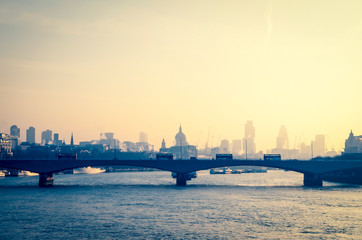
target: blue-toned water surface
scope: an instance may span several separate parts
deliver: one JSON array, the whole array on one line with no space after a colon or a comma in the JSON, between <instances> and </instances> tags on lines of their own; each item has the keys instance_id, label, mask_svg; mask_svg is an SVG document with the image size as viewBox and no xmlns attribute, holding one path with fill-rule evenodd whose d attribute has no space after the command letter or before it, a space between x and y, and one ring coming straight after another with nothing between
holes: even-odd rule
<instances>
[{"instance_id":1,"label":"blue-toned water surface","mask_svg":"<svg viewBox=\"0 0 362 240\"><path fill-rule=\"evenodd\" d=\"M152 172L127 172L92 174L54 175L54 188L37 188L38 177L0 178L0 239L362 239L362 188L358 186L327 183L321 188L302 187L303 175L294 172L272 171L261 173L211 175L206 171L200 171L197 178L188 183L187 187L177 187L169 172L156 171Z\"/></svg>"}]
</instances>

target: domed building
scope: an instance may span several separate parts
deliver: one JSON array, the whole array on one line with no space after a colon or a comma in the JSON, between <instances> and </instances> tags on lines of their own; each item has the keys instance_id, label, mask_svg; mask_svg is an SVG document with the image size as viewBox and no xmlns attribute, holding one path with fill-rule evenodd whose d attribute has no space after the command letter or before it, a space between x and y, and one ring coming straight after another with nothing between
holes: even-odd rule
<instances>
[{"instance_id":1,"label":"domed building","mask_svg":"<svg viewBox=\"0 0 362 240\"><path fill-rule=\"evenodd\" d=\"M185 134L182 132L182 128L180 124L179 131L176 135L175 138L176 145L174 146L185 146L189 145L187 143Z\"/></svg>"},{"instance_id":2,"label":"domed building","mask_svg":"<svg viewBox=\"0 0 362 240\"><path fill-rule=\"evenodd\" d=\"M175 145L170 147L171 148L166 148L166 144L163 138L162 147L160 148L160 152L167 153L171 153L175 155L175 159L190 159L190 157L197 157L197 150L196 146L192 145L188 145L185 134L182 132L182 128L180 124L179 131L175 136Z\"/></svg>"}]
</instances>

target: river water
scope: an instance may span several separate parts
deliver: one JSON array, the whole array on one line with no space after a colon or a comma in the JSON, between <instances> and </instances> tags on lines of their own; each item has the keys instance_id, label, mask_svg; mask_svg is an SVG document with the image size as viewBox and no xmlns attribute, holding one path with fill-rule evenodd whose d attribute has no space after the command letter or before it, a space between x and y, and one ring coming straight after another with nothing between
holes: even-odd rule
<instances>
[{"instance_id":1,"label":"river water","mask_svg":"<svg viewBox=\"0 0 362 240\"><path fill-rule=\"evenodd\" d=\"M197 178L188 183L187 187L177 187L169 172L157 171L153 172L126 172L94 174L54 175L54 188L37 188L38 177L0 178L0 239L362 239L362 187L358 186L327 183L321 188L302 187L303 175L294 172L272 171L265 173L258 173L218 175L211 175L206 171L200 171Z\"/></svg>"}]
</instances>

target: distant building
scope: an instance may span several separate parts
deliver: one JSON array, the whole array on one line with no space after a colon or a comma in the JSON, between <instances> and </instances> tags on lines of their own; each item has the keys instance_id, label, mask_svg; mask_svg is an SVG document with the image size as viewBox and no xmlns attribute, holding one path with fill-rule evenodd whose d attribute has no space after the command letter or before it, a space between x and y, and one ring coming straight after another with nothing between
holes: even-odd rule
<instances>
[{"instance_id":1,"label":"distant building","mask_svg":"<svg viewBox=\"0 0 362 240\"><path fill-rule=\"evenodd\" d=\"M174 146L187 146L186 136L185 135L182 131L182 128L180 124L179 131L176 135L175 137L176 145Z\"/></svg>"},{"instance_id":2,"label":"distant building","mask_svg":"<svg viewBox=\"0 0 362 240\"><path fill-rule=\"evenodd\" d=\"M57 146L61 146L62 144L62 142L59 138L59 134L58 133L54 133L53 138L53 144Z\"/></svg>"},{"instance_id":3,"label":"distant building","mask_svg":"<svg viewBox=\"0 0 362 240\"><path fill-rule=\"evenodd\" d=\"M253 121L247 121L247 122L245 125L245 135L243 139L243 145L244 153L250 154L254 154L256 152L256 148L254 140L255 136L255 128L253 125ZM234 154L234 149L233 152Z\"/></svg>"},{"instance_id":4,"label":"distant building","mask_svg":"<svg viewBox=\"0 0 362 240\"><path fill-rule=\"evenodd\" d=\"M242 146L242 140L232 140L232 154L236 156L236 155L240 155L241 154Z\"/></svg>"},{"instance_id":5,"label":"distant building","mask_svg":"<svg viewBox=\"0 0 362 240\"><path fill-rule=\"evenodd\" d=\"M20 128L17 127L17 125L14 125L10 127L10 137L12 145L11 147L12 149L16 149L20 144Z\"/></svg>"},{"instance_id":6,"label":"distant building","mask_svg":"<svg viewBox=\"0 0 362 240\"><path fill-rule=\"evenodd\" d=\"M31 126L32 127L29 127L26 131L26 142L31 143L35 143L35 128Z\"/></svg>"},{"instance_id":7,"label":"distant building","mask_svg":"<svg viewBox=\"0 0 362 240\"><path fill-rule=\"evenodd\" d=\"M279 133L276 140L276 148L279 149L289 149L289 141L287 131L285 126L283 125L282 125L279 131Z\"/></svg>"},{"instance_id":8,"label":"distant building","mask_svg":"<svg viewBox=\"0 0 362 240\"><path fill-rule=\"evenodd\" d=\"M46 145L52 142L52 131L50 130L45 130L47 131L43 131L41 135L41 141L42 145Z\"/></svg>"},{"instance_id":9,"label":"distant building","mask_svg":"<svg viewBox=\"0 0 362 240\"><path fill-rule=\"evenodd\" d=\"M136 144L136 148L138 148L138 151L142 151L141 152L145 151L149 151L150 147L150 145L146 142L137 142Z\"/></svg>"},{"instance_id":10,"label":"distant building","mask_svg":"<svg viewBox=\"0 0 362 240\"><path fill-rule=\"evenodd\" d=\"M213 147L215 148L211 148L210 151L210 156L215 159L216 159L216 154L219 154L220 152L220 148L218 147Z\"/></svg>"},{"instance_id":11,"label":"distant building","mask_svg":"<svg viewBox=\"0 0 362 240\"><path fill-rule=\"evenodd\" d=\"M9 155L11 155L12 146L12 142L11 138L8 134L2 133L0 133L0 158L3 158Z\"/></svg>"},{"instance_id":12,"label":"distant building","mask_svg":"<svg viewBox=\"0 0 362 240\"><path fill-rule=\"evenodd\" d=\"M230 149L229 148L229 141L225 139L223 139L222 141L221 139L220 149L220 153L229 153Z\"/></svg>"},{"instance_id":13,"label":"distant building","mask_svg":"<svg viewBox=\"0 0 362 240\"><path fill-rule=\"evenodd\" d=\"M282 159L284 160L287 159L296 159L298 155L299 157L299 153L298 149L282 149L274 148L276 149L272 149L271 152L273 154L280 154Z\"/></svg>"},{"instance_id":14,"label":"distant building","mask_svg":"<svg viewBox=\"0 0 362 240\"><path fill-rule=\"evenodd\" d=\"M281 154L281 158L284 160L287 159L295 159L298 157L300 157L298 149L290 149L289 146L289 140L286 128L284 125L282 125L279 131L278 135L276 139L276 148L272 149L271 152L273 154ZM302 147L305 148L305 145Z\"/></svg>"},{"instance_id":15,"label":"distant building","mask_svg":"<svg viewBox=\"0 0 362 240\"><path fill-rule=\"evenodd\" d=\"M128 141L124 141L122 144L122 149L128 152L138 152L139 150L134 142Z\"/></svg>"},{"instance_id":16,"label":"distant building","mask_svg":"<svg viewBox=\"0 0 362 240\"><path fill-rule=\"evenodd\" d=\"M73 131L71 134L71 138L70 145L73 146L74 146L74 144Z\"/></svg>"},{"instance_id":17,"label":"distant building","mask_svg":"<svg viewBox=\"0 0 362 240\"><path fill-rule=\"evenodd\" d=\"M316 135L315 137L315 141L313 143L313 157L323 157L325 154L325 148L326 150L325 143L325 135Z\"/></svg>"},{"instance_id":18,"label":"distant building","mask_svg":"<svg viewBox=\"0 0 362 240\"><path fill-rule=\"evenodd\" d=\"M164 139L163 139L160 150L158 151L162 153L163 152L167 152L166 144Z\"/></svg>"},{"instance_id":19,"label":"distant building","mask_svg":"<svg viewBox=\"0 0 362 240\"><path fill-rule=\"evenodd\" d=\"M171 148L166 148L166 144L164 140L163 139L162 146L159 152L170 153L171 153L175 155L175 159L188 159L191 157L197 157L198 152L196 146L192 145L188 145L185 134L182 132L182 128L180 125L179 130L180 131L176 134L175 139L175 145L170 147Z\"/></svg>"},{"instance_id":20,"label":"distant building","mask_svg":"<svg viewBox=\"0 0 362 240\"><path fill-rule=\"evenodd\" d=\"M301 159L310 159L311 157L311 145L306 145L303 141L300 145L299 150L299 156L297 156Z\"/></svg>"},{"instance_id":21,"label":"distant building","mask_svg":"<svg viewBox=\"0 0 362 240\"><path fill-rule=\"evenodd\" d=\"M107 140L113 140L114 138L114 133L112 132L108 132L104 133L104 134Z\"/></svg>"},{"instance_id":22,"label":"distant building","mask_svg":"<svg viewBox=\"0 0 362 240\"><path fill-rule=\"evenodd\" d=\"M328 151L326 151L325 156L328 157L334 157L339 154L332 148L332 150Z\"/></svg>"},{"instance_id":23,"label":"distant building","mask_svg":"<svg viewBox=\"0 0 362 240\"><path fill-rule=\"evenodd\" d=\"M91 141L80 141L79 144L80 147L85 147L85 146L97 144L97 141L93 140Z\"/></svg>"},{"instance_id":24,"label":"distant building","mask_svg":"<svg viewBox=\"0 0 362 240\"><path fill-rule=\"evenodd\" d=\"M140 132L139 135L139 142L144 143L148 143L148 135L144 132Z\"/></svg>"},{"instance_id":25,"label":"distant building","mask_svg":"<svg viewBox=\"0 0 362 240\"><path fill-rule=\"evenodd\" d=\"M346 139L345 144L344 152L341 153L343 154L349 154L358 153L362 153L362 135L358 136L354 136L353 131L352 133L352 129L351 131L348 138Z\"/></svg>"},{"instance_id":26,"label":"distant building","mask_svg":"<svg viewBox=\"0 0 362 240\"><path fill-rule=\"evenodd\" d=\"M279 131L278 135L276 139L276 148L272 149L271 152L273 154L280 154L282 159L295 159L298 155L299 151L296 149L289 149L289 141L287 131L285 126L283 125L282 125Z\"/></svg>"},{"instance_id":27,"label":"distant building","mask_svg":"<svg viewBox=\"0 0 362 240\"><path fill-rule=\"evenodd\" d=\"M120 142L119 140L114 138L114 133L112 132L108 132L103 134L101 134L101 139L99 140L99 144L107 146L106 147L106 149L119 149L120 147ZM104 134L105 138L103 136Z\"/></svg>"},{"instance_id":28,"label":"distant building","mask_svg":"<svg viewBox=\"0 0 362 240\"><path fill-rule=\"evenodd\" d=\"M150 145L148 143L148 137L146 133L144 132L140 132L139 135L139 142L136 143L136 147L140 150L138 151L149 151L150 147Z\"/></svg>"},{"instance_id":29,"label":"distant building","mask_svg":"<svg viewBox=\"0 0 362 240\"><path fill-rule=\"evenodd\" d=\"M17 127L17 125L12 125L10 128L10 136L17 138L20 138L20 128Z\"/></svg>"}]
</instances>

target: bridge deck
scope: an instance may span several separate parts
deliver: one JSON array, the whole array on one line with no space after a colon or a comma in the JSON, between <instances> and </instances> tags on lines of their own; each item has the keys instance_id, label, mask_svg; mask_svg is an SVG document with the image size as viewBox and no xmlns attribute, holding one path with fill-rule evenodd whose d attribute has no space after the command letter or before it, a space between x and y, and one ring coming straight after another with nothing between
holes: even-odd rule
<instances>
[{"instance_id":1,"label":"bridge deck","mask_svg":"<svg viewBox=\"0 0 362 240\"><path fill-rule=\"evenodd\" d=\"M345 170L362 168L362 161L311 161L289 160L278 161L248 160L0 160L0 168L6 168L24 170L39 173L51 173L76 168L91 166L109 166L113 165L145 167L180 173L185 173L214 168L233 166L255 166L270 167L289 170L304 173L320 174Z\"/></svg>"}]
</instances>

